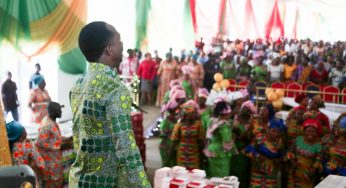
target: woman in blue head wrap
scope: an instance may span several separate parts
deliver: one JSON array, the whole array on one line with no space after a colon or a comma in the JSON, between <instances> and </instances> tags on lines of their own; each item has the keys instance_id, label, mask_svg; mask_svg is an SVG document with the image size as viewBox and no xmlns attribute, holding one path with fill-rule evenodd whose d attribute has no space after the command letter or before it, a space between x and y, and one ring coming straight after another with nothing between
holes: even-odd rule
<instances>
[{"instance_id":1,"label":"woman in blue head wrap","mask_svg":"<svg viewBox=\"0 0 346 188\"><path fill-rule=\"evenodd\" d=\"M6 124L6 129L9 142L11 151L12 158L15 165L28 165L32 168L33 168L37 176L40 178L41 171L44 169L44 163L43 159L39 153L38 152L35 146L30 140L26 139L27 134L24 128L21 124L16 121L12 121Z\"/></svg>"},{"instance_id":2,"label":"woman in blue head wrap","mask_svg":"<svg viewBox=\"0 0 346 188\"><path fill-rule=\"evenodd\" d=\"M30 94L28 107L32 110L32 121L35 123L40 124L42 120L47 114L47 106L50 101L51 103L51 99L49 95L47 90L45 89L46 83L43 77L44 76L39 75L34 78L34 84L39 86L38 87L32 90Z\"/></svg>"},{"instance_id":3,"label":"woman in blue head wrap","mask_svg":"<svg viewBox=\"0 0 346 188\"><path fill-rule=\"evenodd\" d=\"M282 119L276 119L271 119L268 127L264 133L256 135L252 142L249 146L245 148L245 153L252 160L250 187L278 187L277 177L278 173L281 169L281 161L284 155L284 145L282 139L282 134L286 128Z\"/></svg>"}]
</instances>

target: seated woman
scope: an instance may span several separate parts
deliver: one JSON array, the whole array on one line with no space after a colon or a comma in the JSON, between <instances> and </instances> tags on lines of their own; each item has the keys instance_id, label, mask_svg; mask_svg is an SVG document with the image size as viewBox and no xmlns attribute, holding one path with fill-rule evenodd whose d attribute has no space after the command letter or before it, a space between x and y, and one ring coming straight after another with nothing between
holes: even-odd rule
<instances>
[{"instance_id":1,"label":"seated woman","mask_svg":"<svg viewBox=\"0 0 346 188\"><path fill-rule=\"evenodd\" d=\"M177 165L186 167L188 169L200 169L200 160L201 150L203 146L204 137L204 133L201 122L197 117L198 105L194 100L190 100L182 105L182 117L174 127L173 132L171 138L173 142L173 146L172 150L176 148L177 152L176 158L177 160Z\"/></svg>"},{"instance_id":2,"label":"seated woman","mask_svg":"<svg viewBox=\"0 0 346 188\"><path fill-rule=\"evenodd\" d=\"M40 124L44 117L47 116L47 108L48 104L51 100L47 90L45 89L46 83L43 77L44 76L36 76L34 80L35 85L38 85L38 87L32 90L30 94L28 106L32 111L32 122L39 124Z\"/></svg>"},{"instance_id":3,"label":"seated woman","mask_svg":"<svg viewBox=\"0 0 346 188\"><path fill-rule=\"evenodd\" d=\"M64 179L63 178L62 153L61 148L62 142L62 138L60 130L58 124L56 123L56 119L61 117L61 113L62 113L60 104L53 102L48 103L48 117L43 121L41 126L38 131L38 138L35 144L38 150L41 155L45 160L45 167L43 171L44 175L43 179L44 187L47 188L55 187L59 188L62 187Z\"/></svg>"},{"instance_id":4,"label":"seated woman","mask_svg":"<svg viewBox=\"0 0 346 188\"><path fill-rule=\"evenodd\" d=\"M10 122L6 124L6 129L13 161L14 165L29 165L34 171L39 179L43 178L42 177L42 172L45 168L43 159L37 150L35 146L31 141L26 138L27 134L24 128L20 123L15 121Z\"/></svg>"}]
</instances>

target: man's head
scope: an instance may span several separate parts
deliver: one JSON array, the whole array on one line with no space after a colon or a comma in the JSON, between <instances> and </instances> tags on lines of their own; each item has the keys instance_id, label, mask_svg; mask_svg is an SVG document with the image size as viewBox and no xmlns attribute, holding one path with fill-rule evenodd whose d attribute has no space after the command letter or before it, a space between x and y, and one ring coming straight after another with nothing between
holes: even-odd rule
<instances>
[{"instance_id":1,"label":"man's head","mask_svg":"<svg viewBox=\"0 0 346 188\"><path fill-rule=\"evenodd\" d=\"M145 59L147 60L151 60L151 55L148 51L145 55Z\"/></svg>"},{"instance_id":2,"label":"man's head","mask_svg":"<svg viewBox=\"0 0 346 188\"><path fill-rule=\"evenodd\" d=\"M7 79L11 80L12 76L12 74L9 70L7 73Z\"/></svg>"},{"instance_id":3,"label":"man's head","mask_svg":"<svg viewBox=\"0 0 346 188\"><path fill-rule=\"evenodd\" d=\"M49 117L55 120L56 118L60 118L62 113L61 109L61 105L58 103L54 102L50 102L48 105L48 113Z\"/></svg>"},{"instance_id":4,"label":"man's head","mask_svg":"<svg viewBox=\"0 0 346 188\"><path fill-rule=\"evenodd\" d=\"M101 21L92 22L83 27L80 33L79 38L79 46L82 52L86 58L89 62L99 62L110 66L111 67L117 67L120 63L122 59L123 44L120 39L120 35L113 26Z\"/></svg>"},{"instance_id":5,"label":"man's head","mask_svg":"<svg viewBox=\"0 0 346 188\"><path fill-rule=\"evenodd\" d=\"M35 66L36 72L40 72L41 71L41 67L39 63L36 63Z\"/></svg>"}]
</instances>

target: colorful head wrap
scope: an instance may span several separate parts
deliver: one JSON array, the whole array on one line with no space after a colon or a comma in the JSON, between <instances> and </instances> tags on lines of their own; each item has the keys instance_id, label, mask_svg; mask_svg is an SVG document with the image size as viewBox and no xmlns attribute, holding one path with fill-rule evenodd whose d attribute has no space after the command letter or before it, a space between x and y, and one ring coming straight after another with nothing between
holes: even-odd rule
<instances>
[{"instance_id":1,"label":"colorful head wrap","mask_svg":"<svg viewBox=\"0 0 346 188\"><path fill-rule=\"evenodd\" d=\"M18 122L16 121L12 121L8 123L6 123L7 136L9 141L12 142L16 141L20 138L24 131L24 127Z\"/></svg>"},{"instance_id":2,"label":"colorful head wrap","mask_svg":"<svg viewBox=\"0 0 346 188\"><path fill-rule=\"evenodd\" d=\"M308 119L306 120L305 120L303 124L303 127L304 131L307 127L311 127L310 126L315 128L316 129L318 134L321 135L322 133L322 129L321 125L319 121L315 119Z\"/></svg>"},{"instance_id":3,"label":"colorful head wrap","mask_svg":"<svg viewBox=\"0 0 346 188\"><path fill-rule=\"evenodd\" d=\"M167 111L172 110L176 108L177 108L178 104L175 100L170 100L167 104L163 105L161 109L161 113L163 113Z\"/></svg>"},{"instance_id":4,"label":"colorful head wrap","mask_svg":"<svg viewBox=\"0 0 346 188\"><path fill-rule=\"evenodd\" d=\"M179 99L186 98L186 92L183 90L177 90L173 95L171 99L174 100Z\"/></svg>"},{"instance_id":5,"label":"colorful head wrap","mask_svg":"<svg viewBox=\"0 0 346 188\"><path fill-rule=\"evenodd\" d=\"M198 97L202 97L207 98L209 94L209 91L205 88L199 88L198 91Z\"/></svg>"},{"instance_id":6,"label":"colorful head wrap","mask_svg":"<svg viewBox=\"0 0 346 188\"><path fill-rule=\"evenodd\" d=\"M191 74L193 71L193 67L192 67L188 65L185 65L181 68L184 75L187 74Z\"/></svg>"},{"instance_id":7,"label":"colorful head wrap","mask_svg":"<svg viewBox=\"0 0 346 188\"><path fill-rule=\"evenodd\" d=\"M175 94L176 92L180 90L184 90L182 86L180 85L176 85L172 87L170 91L169 96L171 99Z\"/></svg>"},{"instance_id":8,"label":"colorful head wrap","mask_svg":"<svg viewBox=\"0 0 346 188\"><path fill-rule=\"evenodd\" d=\"M37 86L43 82L44 81L44 77L41 75L36 75L33 80L35 86Z\"/></svg>"},{"instance_id":9,"label":"colorful head wrap","mask_svg":"<svg viewBox=\"0 0 346 188\"><path fill-rule=\"evenodd\" d=\"M301 95L296 96L295 100L296 104L297 102L298 104L306 98L308 97L304 94L299 94Z\"/></svg>"},{"instance_id":10,"label":"colorful head wrap","mask_svg":"<svg viewBox=\"0 0 346 188\"><path fill-rule=\"evenodd\" d=\"M318 108L324 108L325 106L324 102L320 95L315 95L312 99L315 103L316 101L316 103L318 106Z\"/></svg>"},{"instance_id":11,"label":"colorful head wrap","mask_svg":"<svg viewBox=\"0 0 346 188\"><path fill-rule=\"evenodd\" d=\"M244 108L248 108L253 114L257 114L257 109L253 102L250 100L249 100L245 102L241 105L241 109Z\"/></svg>"},{"instance_id":12,"label":"colorful head wrap","mask_svg":"<svg viewBox=\"0 0 346 188\"><path fill-rule=\"evenodd\" d=\"M172 88L177 85L180 85L180 81L177 79L173 79L175 80L171 80L169 84L169 88Z\"/></svg>"},{"instance_id":13,"label":"colorful head wrap","mask_svg":"<svg viewBox=\"0 0 346 188\"><path fill-rule=\"evenodd\" d=\"M230 105L227 103L227 98L224 96L219 96L215 99L214 104L217 105L217 103L224 102L226 102L228 106L219 113L223 115L228 114L232 112Z\"/></svg>"},{"instance_id":14,"label":"colorful head wrap","mask_svg":"<svg viewBox=\"0 0 346 188\"><path fill-rule=\"evenodd\" d=\"M195 103L197 102L193 100L189 100L182 105L182 109L184 113L190 113L197 112L197 111L199 108L197 103Z\"/></svg>"},{"instance_id":15,"label":"colorful head wrap","mask_svg":"<svg viewBox=\"0 0 346 188\"><path fill-rule=\"evenodd\" d=\"M286 129L286 127L283 120L282 119L278 119L274 118L270 120L269 127L269 128L273 129L271 128L276 128L280 130L281 131L285 131Z\"/></svg>"},{"instance_id":16,"label":"colorful head wrap","mask_svg":"<svg viewBox=\"0 0 346 188\"><path fill-rule=\"evenodd\" d=\"M199 56L198 54L194 54L193 56L192 54L192 59L195 60L197 60Z\"/></svg>"}]
</instances>

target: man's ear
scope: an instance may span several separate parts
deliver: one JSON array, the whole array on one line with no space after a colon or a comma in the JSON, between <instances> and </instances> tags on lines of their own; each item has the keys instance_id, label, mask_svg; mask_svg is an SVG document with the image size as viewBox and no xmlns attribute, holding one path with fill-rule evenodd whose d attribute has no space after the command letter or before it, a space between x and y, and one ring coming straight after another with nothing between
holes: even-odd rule
<instances>
[{"instance_id":1,"label":"man's ear","mask_svg":"<svg viewBox=\"0 0 346 188\"><path fill-rule=\"evenodd\" d=\"M106 54L109 55L113 55L113 53L112 46L108 45L107 45L105 49Z\"/></svg>"}]
</instances>

